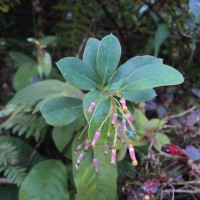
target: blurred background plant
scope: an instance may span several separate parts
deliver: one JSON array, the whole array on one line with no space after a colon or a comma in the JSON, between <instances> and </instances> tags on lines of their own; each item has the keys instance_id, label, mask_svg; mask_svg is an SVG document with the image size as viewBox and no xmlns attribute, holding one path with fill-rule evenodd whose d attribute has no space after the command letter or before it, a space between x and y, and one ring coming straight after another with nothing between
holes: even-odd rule
<instances>
[{"instance_id":1,"label":"blurred background plant","mask_svg":"<svg viewBox=\"0 0 200 200\"><path fill-rule=\"evenodd\" d=\"M122 62L136 55L143 55L148 54L164 59L165 63L175 67L185 76L185 83L177 87L160 88L156 90L158 97L150 101L133 103L137 108L135 117L137 128L140 132L140 140L134 143L140 164L137 168L133 167L126 156L126 152L120 151L118 167L118 188L117 193L120 199L140 199L144 198L163 199L198 199L200 195L198 174L191 168L191 163L198 168L198 164L193 163L194 160L199 160L200 116L199 100L200 96L200 70L199 66L200 60L200 0L181 1L163 0L159 1L153 0L138 0L134 1L128 0L85 0L81 1L71 0L65 1L61 0L43 1L38 0L28 1L23 0L15 1L4 0L0 2L0 108L0 170L1 174L0 183L0 200L17 199L18 188L32 167L43 160L48 159L60 160L67 165L68 173L68 196L74 197L76 193L71 164L73 159L71 151L74 139L83 125L74 123L61 128L53 128L46 124L39 111L40 107L46 100L59 96L70 96L82 99L84 93L65 82L57 70L55 62L64 56L74 56L81 58L86 41L90 37L101 38L105 35L112 33L118 37L122 45ZM171 156L161 153L161 146L171 143L192 151L195 156L188 161L182 162Z\"/></svg>"}]
</instances>

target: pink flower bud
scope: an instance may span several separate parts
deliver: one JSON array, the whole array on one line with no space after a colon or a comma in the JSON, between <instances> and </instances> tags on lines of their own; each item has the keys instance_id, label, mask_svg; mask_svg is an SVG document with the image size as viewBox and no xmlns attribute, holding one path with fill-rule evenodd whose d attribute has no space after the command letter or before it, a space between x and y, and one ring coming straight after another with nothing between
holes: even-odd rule
<instances>
[{"instance_id":1,"label":"pink flower bud","mask_svg":"<svg viewBox=\"0 0 200 200\"><path fill-rule=\"evenodd\" d=\"M114 164L116 163L116 147L113 147L111 154L111 163Z\"/></svg>"},{"instance_id":2,"label":"pink flower bud","mask_svg":"<svg viewBox=\"0 0 200 200\"><path fill-rule=\"evenodd\" d=\"M79 169L80 162L81 162L85 154L85 152L82 152L78 157L77 161L75 165L75 168L78 169Z\"/></svg>"},{"instance_id":3,"label":"pink flower bud","mask_svg":"<svg viewBox=\"0 0 200 200\"><path fill-rule=\"evenodd\" d=\"M93 165L95 169L96 173L98 173L98 162L97 158L94 157L93 160Z\"/></svg>"},{"instance_id":4,"label":"pink flower bud","mask_svg":"<svg viewBox=\"0 0 200 200\"><path fill-rule=\"evenodd\" d=\"M122 121L123 131L127 132L126 131L127 129L126 126L126 119L123 119Z\"/></svg>"},{"instance_id":5,"label":"pink flower bud","mask_svg":"<svg viewBox=\"0 0 200 200\"><path fill-rule=\"evenodd\" d=\"M115 112L112 117L112 124L114 125L117 119L117 113Z\"/></svg>"},{"instance_id":6,"label":"pink flower bud","mask_svg":"<svg viewBox=\"0 0 200 200\"><path fill-rule=\"evenodd\" d=\"M96 103L94 102L92 102L89 107L87 113L90 114L92 113L95 107Z\"/></svg>"},{"instance_id":7,"label":"pink flower bud","mask_svg":"<svg viewBox=\"0 0 200 200\"><path fill-rule=\"evenodd\" d=\"M76 154L77 153L80 151L82 145L80 143L76 148L74 153Z\"/></svg>"},{"instance_id":8,"label":"pink flower bud","mask_svg":"<svg viewBox=\"0 0 200 200\"><path fill-rule=\"evenodd\" d=\"M85 152L89 149L90 143L90 141L89 140L85 140L84 146L84 150Z\"/></svg>"},{"instance_id":9,"label":"pink flower bud","mask_svg":"<svg viewBox=\"0 0 200 200\"><path fill-rule=\"evenodd\" d=\"M107 155L108 153L108 145L106 143L104 146L104 154Z\"/></svg>"},{"instance_id":10,"label":"pink flower bud","mask_svg":"<svg viewBox=\"0 0 200 200\"><path fill-rule=\"evenodd\" d=\"M83 158L85 154L83 151L79 156L77 160L76 164L80 164L80 163Z\"/></svg>"},{"instance_id":11,"label":"pink flower bud","mask_svg":"<svg viewBox=\"0 0 200 200\"><path fill-rule=\"evenodd\" d=\"M129 146L129 153L132 160L132 164L135 166L139 165L138 164L135 154L135 151L133 146L132 145L131 143Z\"/></svg>"},{"instance_id":12,"label":"pink flower bud","mask_svg":"<svg viewBox=\"0 0 200 200\"><path fill-rule=\"evenodd\" d=\"M97 130L95 134L92 142L92 146L94 147L100 136L100 130Z\"/></svg>"},{"instance_id":13,"label":"pink flower bud","mask_svg":"<svg viewBox=\"0 0 200 200\"><path fill-rule=\"evenodd\" d=\"M131 125L133 123L133 119L131 113L129 111L126 115L128 121Z\"/></svg>"},{"instance_id":14,"label":"pink flower bud","mask_svg":"<svg viewBox=\"0 0 200 200\"><path fill-rule=\"evenodd\" d=\"M121 98L120 100L121 106L122 104L123 111L127 112L128 108L127 110L126 102L124 98Z\"/></svg>"},{"instance_id":15,"label":"pink flower bud","mask_svg":"<svg viewBox=\"0 0 200 200\"><path fill-rule=\"evenodd\" d=\"M118 139L124 143L125 143L124 139L123 138L119 133L117 136Z\"/></svg>"}]
</instances>

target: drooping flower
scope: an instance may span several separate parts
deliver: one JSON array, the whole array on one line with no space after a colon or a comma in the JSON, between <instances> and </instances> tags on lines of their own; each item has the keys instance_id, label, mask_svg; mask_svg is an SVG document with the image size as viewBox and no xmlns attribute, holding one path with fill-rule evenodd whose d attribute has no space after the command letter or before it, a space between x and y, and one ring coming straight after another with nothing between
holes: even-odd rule
<instances>
[{"instance_id":1,"label":"drooping flower","mask_svg":"<svg viewBox=\"0 0 200 200\"><path fill-rule=\"evenodd\" d=\"M121 98L120 101L121 104L124 112L127 112L128 110L127 105L126 107L126 102L124 98Z\"/></svg>"},{"instance_id":2,"label":"drooping flower","mask_svg":"<svg viewBox=\"0 0 200 200\"><path fill-rule=\"evenodd\" d=\"M85 154L85 152L82 152L78 157L77 161L75 165L76 169L79 169L80 162L81 162Z\"/></svg>"},{"instance_id":3,"label":"drooping flower","mask_svg":"<svg viewBox=\"0 0 200 200\"><path fill-rule=\"evenodd\" d=\"M115 112L112 117L112 122L111 122L113 126L116 122L118 114Z\"/></svg>"},{"instance_id":4,"label":"drooping flower","mask_svg":"<svg viewBox=\"0 0 200 200\"><path fill-rule=\"evenodd\" d=\"M87 111L88 114L91 114L93 111L96 105L96 103L94 102L92 102L89 107Z\"/></svg>"},{"instance_id":5,"label":"drooping flower","mask_svg":"<svg viewBox=\"0 0 200 200\"><path fill-rule=\"evenodd\" d=\"M98 161L96 157L94 157L93 160L93 165L95 169L96 173L98 173Z\"/></svg>"},{"instance_id":6,"label":"drooping flower","mask_svg":"<svg viewBox=\"0 0 200 200\"><path fill-rule=\"evenodd\" d=\"M104 146L104 154L107 155L108 153L108 145L106 143Z\"/></svg>"},{"instance_id":7,"label":"drooping flower","mask_svg":"<svg viewBox=\"0 0 200 200\"><path fill-rule=\"evenodd\" d=\"M126 115L127 119L127 120L131 125L133 122L133 118L130 112L129 111Z\"/></svg>"},{"instance_id":8,"label":"drooping flower","mask_svg":"<svg viewBox=\"0 0 200 200\"><path fill-rule=\"evenodd\" d=\"M137 166L138 164L135 154L135 152L134 148L132 144L129 144L129 153L132 160L132 162L133 166Z\"/></svg>"},{"instance_id":9,"label":"drooping flower","mask_svg":"<svg viewBox=\"0 0 200 200\"><path fill-rule=\"evenodd\" d=\"M122 123L123 131L126 132L127 130L126 123L126 119L122 119Z\"/></svg>"},{"instance_id":10,"label":"drooping flower","mask_svg":"<svg viewBox=\"0 0 200 200\"><path fill-rule=\"evenodd\" d=\"M82 146L80 143L76 148L74 152L75 154L79 152Z\"/></svg>"},{"instance_id":11,"label":"drooping flower","mask_svg":"<svg viewBox=\"0 0 200 200\"><path fill-rule=\"evenodd\" d=\"M98 140L100 136L100 132L101 134L100 130L97 130L94 136L92 143L92 147L94 147Z\"/></svg>"},{"instance_id":12,"label":"drooping flower","mask_svg":"<svg viewBox=\"0 0 200 200\"><path fill-rule=\"evenodd\" d=\"M90 145L90 141L89 140L85 140L84 147L84 151L87 152L87 150L88 150Z\"/></svg>"},{"instance_id":13,"label":"drooping flower","mask_svg":"<svg viewBox=\"0 0 200 200\"><path fill-rule=\"evenodd\" d=\"M121 135L119 134L118 133L117 138L123 143L125 143L125 141Z\"/></svg>"},{"instance_id":14,"label":"drooping flower","mask_svg":"<svg viewBox=\"0 0 200 200\"><path fill-rule=\"evenodd\" d=\"M111 158L111 163L114 164L116 163L116 146L114 146L112 147Z\"/></svg>"}]
</instances>

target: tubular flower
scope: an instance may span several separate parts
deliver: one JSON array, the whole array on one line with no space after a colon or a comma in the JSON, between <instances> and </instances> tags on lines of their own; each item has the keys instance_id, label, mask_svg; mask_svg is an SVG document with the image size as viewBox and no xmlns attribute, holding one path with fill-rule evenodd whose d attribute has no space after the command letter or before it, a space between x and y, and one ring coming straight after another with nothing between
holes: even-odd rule
<instances>
[{"instance_id":1,"label":"tubular flower","mask_svg":"<svg viewBox=\"0 0 200 200\"><path fill-rule=\"evenodd\" d=\"M115 112L112 117L112 125L114 125L117 119L118 114Z\"/></svg>"},{"instance_id":2,"label":"tubular flower","mask_svg":"<svg viewBox=\"0 0 200 200\"><path fill-rule=\"evenodd\" d=\"M121 135L119 134L118 133L117 138L121 141L123 142L121 143L125 143L125 141Z\"/></svg>"},{"instance_id":3,"label":"tubular flower","mask_svg":"<svg viewBox=\"0 0 200 200\"><path fill-rule=\"evenodd\" d=\"M126 102L124 98L121 98L120 101L121 104L124 112L127 112L128 110L127 105L126 107Z\"/></svg>"},{"instance_id":4,"label":"tubular flower","mask_svg":"<svg viewBox=\"0 0 200 200\"><path fill-rule=\"evenodd\" d=\"M90 141L89 140L85 140L84 147L84 151L87 152L87 150L88 150L90 145Z\"/></svg>"},{"instance_id":5,"label":"tubular flower","mask_svg":"<svg viewBox=\"0 0 200 200\"><path fill-rule=\"evenodd\" d=\"M100 136L100 130L97 130L94 136L92 143L92 147L94 147Z\"/></svg>"},{"instance_id":6,"label":"tubular flower","mask_svg":"<svg viewBox=\"0 0 200 200\"><path fill-rule=\"evenodd\" d=\"M98 172L98 162L97 158L94 157L93 160L93 165L96 172L97 174Z\"/></svg>"},{"instance_id":7,"label":"tubular flower","mask_svg":"<svg viewBox=\"0 0 200 200\"><path fill-rule=\"evenodd\" d=\"M134 148L132 144L130 144L129 147L129 153L132 160L132 162L133 166L137 166L138 164L135 154L135 152Z\"/></svg>"},{"instance_id":8,"label":"tubular flower","mask_svg":"<svg viewBox=\"0 0 200 200\"><path fill-rule=\"evenodd\" d=\"M78 157L77 161L75 165L76 169L79 169L80 162L81 162L85 154L85 152L82 152Z\"/></svg>"},{"instance_id":9,"label":"tubular flower","mask_svg":"<svg viewBox=\"0 0 200 200\"><path fill-rule=\"evenodd\" d=\"M126 115L127 119L127 120L131 125L133 122L133 118L130 112L129 111Z\"/></svg>"},{"instance_id":10,"label":"tubular flower","mask_svg":"<svg viewBox=\"0 0 200 200\"><path fill-rule=\"evenodd\" d=\"M104 146L104 154L107 155L108 153L108 145L106 143Z\"/></svg>"},{"instance_id":11,"label":"tubular flower","mask_svg":"<svg viewBox=\"0 0 200 200\"><path fill-rule=\"evenodd\" d=\"M116 163L116 146L113 146L111 154L111 163L114 164Z\"/></svg>"},{"instance_id":12,"label":"tubular flower","mask_svg":"<svg viewBox=\"0 0 200 200\"><path fill-rule=\"evenodd\" d=\"M82 145L80 143L76 148L74 152L75 154L79 152L80 150Z\"/></svg>"},{"instance_id":13,"label":"tubular flower","mask_svg":"<svg viewBox=\"0 0 200 200\"><path fill-rule=\"evenodd\" d=\"M126 132L127 130L126 123L126 119L122 119L122 121L123 131Z\"/></svg>"},{"instance_id":14,"label":"tubular flower","mask_svg":"<svg viewBox=\"0 0 200 200\"><path fill-rule=\"evenodd\" d=\"M94 102L92 102L89 107L87 111L88 114L91 114L93 111L95 107L96 103Z\"/></svg>"}]
</instances>

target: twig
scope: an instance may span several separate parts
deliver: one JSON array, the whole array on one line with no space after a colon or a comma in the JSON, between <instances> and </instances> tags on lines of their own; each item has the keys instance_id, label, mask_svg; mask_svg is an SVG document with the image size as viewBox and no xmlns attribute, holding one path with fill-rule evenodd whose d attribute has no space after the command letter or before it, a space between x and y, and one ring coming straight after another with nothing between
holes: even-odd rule
<instances>
[{"instance_id":1,"label":"twig","mask_svg":"<svg viewBox=\"0 0 200 200\"><path fill-rule=\"evenodd\" d=\"M150 158L151 156L151 151L154 144L156 140L156 136L159 132L160 129L158 129L159 125L161 121L161 119L158 124L155 132L153 136L153 139L152 139L148 149L148 153L147 158L151 159ZM146 171L148 167L148 162L147 162L145 167Z\"/></svg>"},{"instance_id":2,"label":"twig","mask_svg":"<svg viewBox=\"0 0 200 200\"><path fill-rule=\"evenodd\" d=\"M78 132L79 131L74 131L74 132L71 138L65 147L62 152L62 154L65 154L67 150L72 143Z\"/></svg>"},{"instance_id":3,"label":"twig","mask_svg":"<svg viewBox=\"0 0 200 200\"><path fill-rule=\"evenodd\" d=\"M170 192L179 193L185 193L194 194L198 194L199 193L200 195L200 189L196 190L187 190L179 189L175 190L170 189L166 190L163 190L163 193L172 193Z\"/></svg>"},{"instance_id":4,"label":"twig","mask_svg":"<svg viewBox=\"0 0 200 200\"><path fill-rule=\"evenodd\" d=\"M13 181L9 179L4 178L0 178L0 185L8 185L12 184L16 185L17 184Z\"/></svg>"},{"instance_id":5,"label":"twig","mask_svg":"<svg viewBox=\"0 0 200 200\"><path fill-rule=\"evenodd\" d=\"M42 142L38 142L32 152L31 156L30 156L28 161L26 165L26 168L29 168L36 155L37 151L37 149L40 147L41 143Z\"/></svg>"},{"instance_id":6,"label":"twig","mask_svg":"<svg viewBox=\"0 0 200 200\"><path fill-rule=\"evenodd\" d=\"M80 45L77 54L76 52L76 57L79 58L80 58L80 55L83 49L88 38L88 36L90 32L90 30L91 30L93 25L95 21L95 17L93 17L89 27L87 30L87 31L84 36Z\"/></svg>"},{"instance_id":7,"label":"twig","mask_svg":"<svg viewBox=\"0 0 200 200\"><path fill-rule=\"evenodd\" d=\"M181 117L188 114L189 113L198 108L199 108L199 105L195 105L197 106L194 106L187 110L181 113L174 115L169 116L164 118L164 120L167 120Z\"/></svg>"}]
</instances>

